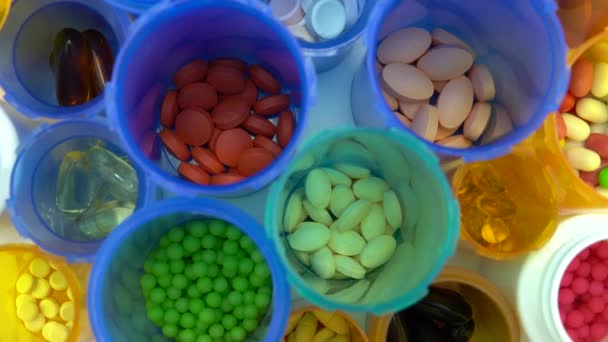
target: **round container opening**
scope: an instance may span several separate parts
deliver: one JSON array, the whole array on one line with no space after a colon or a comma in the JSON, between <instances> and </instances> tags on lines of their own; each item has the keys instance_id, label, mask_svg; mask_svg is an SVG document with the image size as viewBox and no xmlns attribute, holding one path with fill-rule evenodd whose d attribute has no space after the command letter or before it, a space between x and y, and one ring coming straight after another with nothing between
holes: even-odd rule
<instances>
[{"instance_id":1,"label":"round container opening","mask_svg":"<svg viewBox=\"0 0 608 342\"><path fill-rule=\"evenodd\" d=\"M290 335L296 336L295 332L299 325L305 325L314 322L316 328L307 332L306 338L312 341L318 340L345 339L340 336L345 336L349 341L356 342L369 342L368 337L364 331L354 319L349 315L340 311L327 312L319 308L309 306L302 308L291 313L289 318L289 322L295 322L292 324L288 324L288 329L283 337L287 341Z\"/></svg>"}]
</instances>

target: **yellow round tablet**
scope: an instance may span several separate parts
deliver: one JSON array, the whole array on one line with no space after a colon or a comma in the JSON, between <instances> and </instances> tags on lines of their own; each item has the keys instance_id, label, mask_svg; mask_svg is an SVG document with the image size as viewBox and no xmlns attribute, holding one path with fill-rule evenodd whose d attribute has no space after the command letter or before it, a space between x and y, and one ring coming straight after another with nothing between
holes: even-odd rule
<instances>
[{"instance_id":1,"label":"yellow round tablet","mask_svg":"<svg viewBox=\"0 0 608 342\"><path fill-rule=\"evenodd\" d=\"M26 294L21 294L17 296L15 302L16 302L16 306L19 306L23 304L29 302L31 302L35 303L35 299L30 295Z\"/></svg>"},{"instance_id":2,"label":"yellow round tablet","mask_svg":"<svg viewBox=\"0 0 608 342\"><path fill-rule=\"evenodd\" d=\"M73 327L73 321L70 321L65 324L66 326L67 327L71 330Z\"/></svg>"},{"instance_id":3,"label":"yellow round tablet","mask_svg":"<svg viewBox=\"0 0 608 342\"><path fill-rule=\"evenodd\" d=\"M50 293L51 289L49 284L47 280L39 278L36 282L36 285L31 293L34 298L38 299L42 299L48 297Z\"/></svg>"},{"instance_id":4,"label":"yellow round tablet","mask_svg":"<svg viewBox=\"0 0 608 342\"><path fill-rule=\"evenodd\" d=\"M17 306L17 316L24 321L29 321L35 318L39 313L38 307L35 302L27 302Z\"/></svg>"},{"instance_id":5,"label":"yellow round tablet","mask_svg":"<svg viewBox=\"0 0 608 342\"><path fill-rule=\"evenodd\" d=\"M67 297L71 300L75 299L73 297L73 293L70 287L69 289L68 287L67 292Z\"/></svg>"},{"instance_id":6,"label":"yellow round tablet","mask_svg":"<svg viewBox=\"0 0 608 342\"><path fill-rule=\"evenodd\" d=\"M24 322L25 327L30 331L35 333L41 331L46 321L43 315L42 314L38 314L33 320L27 321Z\"/></svg>"},{"instance_id":7,"label":"yellow round tablet","mask_svg":"<svg viewBox=\"0 0 608 342\"><path fill-rule=\"evenodd\" d=\"M51 298L45 298L40 301L39 306L40 310L42 313L46 318L52 318L56 317L59 312L59 306L55 299Z\"/></svg>"},{"instance_id":8,"label":"yellow round tablet","mask_svg":"<svg viewBox=\"0 0 608 342\"><path fill-rule=\"evenodd\" d=\"M16 289L19 293L24 294L30 293L33 289L35 285L36 281L36 279L29 273L22 273L24 274L20 275L16 282Z\"/></svg>"},{"instance_id":9,"label":"yellow round tablet","mask_svg":"<svg viewBox=\"0 0 608 342\"><path fill-rule=\"evenodd\" d=\"M70 329L63 324L55 322L49 322L44 325L43 330L43 336L47 341L52 342L65 342L68 338L70 333ZM46 334L44 333L46 328Z\"/></svg>"},{"instance_id":10,"label":"yellow round tablet","mask_svg":"<svg viewBox=\"0 0 608 342\"><path fill-rule=\"evenodd\" d=\"M39 278L43 278L47 276L50 272L51 268L48 262L41 258L36 258L30 263L30 267L29 267L31 274Z\"/></svg>"},{"instance_id":11,"label":"yellow round tablet","mask_svg":"<svg viewBox=\"0 0 608 342\"><path fill-rule=\"evenodd\" d=\"M67 288L68 284L66 279L63 273L59 271L54 271L51 275L49 279L49 282L51 286L54 290L64 290Z\"/></svg>"},{"instance_id":12,"label":"yellow round tablet","mask_svg":"<svg viewBox=\"0 0 608 342\"><path fill-rule=\"evenodd\" d=\"M72 301L67 301L62 304L59 312L62 319L66 321L73 321L74 317L74 305Z\"/></svg>"}]
</instances>

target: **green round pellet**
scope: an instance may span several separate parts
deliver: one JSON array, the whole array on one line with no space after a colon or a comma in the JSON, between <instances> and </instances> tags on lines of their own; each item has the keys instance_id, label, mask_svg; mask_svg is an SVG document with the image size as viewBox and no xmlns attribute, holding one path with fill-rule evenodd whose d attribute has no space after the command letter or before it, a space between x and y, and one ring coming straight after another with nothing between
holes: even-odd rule
<instances>
[{"instance_id":1,"label":"green round pellet","mask_svg":"<svg viewBox=\"0 0 608 342\"><path fill-rule=\"evenodd\" d=\"M175 307L178 312L181 313L187 312L189 309L189 303L187 299L185 298L180 298L175 301Z\"/></svg>"},{"instance_id":2,"label":"green round pellet","mask_svg":"<svg viewBox=\"0 0 608 342\"><path fill-rule=\"evenodd\" d=\"M160 247L164 247L168 246L171 242L171 241L167 235L163 236L159 239L159 245Z\"/></svg>"},{"instance_id":3,"label":"green round pellet","mask_svg":"<svg viewBox=\"0 0 608 342\"><path fill-rule=\"evenodd\" d=\"M185 232L183 228L179 227L175 227L168 231L167 235L172 242L181 242L183 239L185 235Z\"/></svg>"},{"instance_id":4,"label":"green round pellet","mask_svg":"<svg viewBox=\"0 0 608 342\"><path fill-rule=\"evenodd\" d=\"M208 265L207 277L208 276L212 278L213 278L218 276L220 272L220 269L218 265L216 264L210 264L212 265Z\"/></svg>"},{"instance_id":5,"label":"green round pellet","mask_svg":"<svg viewBox=\"0 0 608 342\"><path fill-rule=\"evenodd\" d=\"M186 266L184 261L182 260L173 260L169 262L169 268L171 273L174 274L179 274L184 273L185 268Z\"/></svg>"},{"instance_id":6,"label":"green round pellet","mask_svg":"<svg viewBox=\"0 0 608 342\"><path fill-rule=\"evenodd\" d=\"M150 291L150 299L153 303L160 304L166 299L166 291L160 288L155 288Z\"/></svg>"},{"instance_id":7,"label":"green round pellet","mask_svg":"<svg viewBox=\"0 0 608 342\"><path fill-rule=\"evenodd\" d=\"M233 291L229 293L227 297L227 301L231 304L236 307L242 303L243 298L241 293L236 291Z\"/></svg>"},{"instance_id":8,"label":"green round pellet","mask_svg":"<svg viewBox=\"0 0 608 342\"><path fill-rule=\"evenodd\" d=\"M269 278L270 276L270 271L268 267L265 263L259 263L255 265L254 272L255 274L263 279Z\"/></svg>"},{"instance_id":9,"label":"green round pellet","mask_svg":"<svg viewBox=\"0 0 608 342\"><path fill-rule=\"evenodd\" d=\"M251 285L255 288L258 288L263 286L267 283L267 279L265 279L253 273L249 278L249 281Z\"/></svg>"},{"instance_id":10,"label":"green round pellet","mask_svg":"<svg viewBox=\"0 0 608 342\"><path fill-rule=\"evenodd\" d=\"M255 244L252 239L248 237L249 236L243 234L239 240L239 243L242 248L249 252L251 252L255 250L256 248Z\"/></svg>"},{"instance_id":11,"label":"green round pellet","mask_svg":"<svg viewBox=\"0 0 608 342\"><path fill-rule=\"evenodd\" d=\"M225 236L227 225L225 221L216 219L214 219L209 221L209 227L210 233L216 236L221 237L225 237Z\"/></svg>"},{"instance_id":12,"label":"green round pellet","mask_svg":"<svg viewBox=\"0 0 608 342\"><path fill-rule=\"evenodd\" d=\"M247 333L246 331L243 327L237 326L230 331L231 339L232 337L233 341L242 341L246 339Z\"/></svg>"},{"instance_id":13,"label":"green round pellet","mask_svg":"<svg viewBox=\"0 0 608 342\"><path fill-rule=\"evenodd\" d=\"M152 273L155 261L152 257L149 257L144 263L144 272L147 273Z\"/></svg>"},{"instance_id":14,"label":"green round pellet","mask_svg":"<svg viewBox=\"0 0 608 342\"><path fill-rule=\"evenodd\" d=\"M241 230L235 226L231 224L226 226L226 233L225 235L227 239L232 240L238 241L241 237L243 234Z\"/></svg>"},{"instance_id":15,"label":"green round pellet","mask_svg":"<svg viewBox=\"0 0 608 342\"><path fill-rule=\"evenodd\" d=\"M224 313L231 312L233 311L234 307L229 301L225 300L223 300L221 305L221 309Z\"/></svg>"},{"instance_id":16,"label":"green round pellet","mask_svg":"<svg viewBox=\"0 0 608 342\"><path fill-rule=\"evenodd\" d=\"M209 307L214 308L219 308L221 304L222 300L222 298L220 294L215 292L210 292L212 293L208 293L205 297L205 301Z\"/></svg>"},{"instance_id":17,"label":"green round pellet","mask_svg":"<svg viewBox=\"0 0 608 342\"><path fill-rule=\"evenodd\" d=\"M232 287L237 291L242 292L246 291L249 287L249 281L245 278L241 276L238 276L232 279Z\"/></svg>"},{"instance_id":18,"label":"green round pellet","mask_svg":"<svg viewBox=\"0 0 608 342\"><path fill-rule=\"evenodd\" d=\"M178 323L180 320L180 315L177 310L173 309L171 309L164 312L164 323L167 324L173 325Z\"/></svg>"},{"instance_id":19,"label":"green round pellet","mask_svg":"<svg viewBox=\"0 0 608 342\"><path fill-rule=\"evenodd\" d=\"M158 261L154 263L152 267L152 273L156 276L161 276L169 273L169 267L167 263L162 261Z\"/></svg>"},{"instance_id":20,"label":"green round pellet","mask_svg":"<svg viewBox=\"0 0 608 342\"><path fill-rule=\"evenodd\" d=\"M194 327L196 323L196 318L192 313L188 312L181 314L180 323L180 325L185 328L189 329Z\"/></svg>"},{"instance_id":21,"label":"green round pellet","mask_svg":"<svg viewBox=\"0 0 608 342\"><path fill-rule=\"evenodd\" d=\"M226 330L230 330L236 326L238 322L237 320L234 316L230 315L224 315L222 319L222 324L225 329Z\"/></svg>"},{"instance_id":22,"label":"green round pellet","mask_svg":"<svg viewBox=\"0 0 608 342\"><path fill-rule=\"evenodd\" d=\"M171 325L167 324L163 326L162 331L164 336L168 338L173 338L177 336L178 332L178 327L175 325Z\"/></svg>"},{"instance_id":23,"label":"green round pellet","mask_svg":"<svg viewBox=\"0 0 608 342\"><path fill-rule=\"evenodd\" d=\"M152 253L152 257L157 261L167 261L168 259L166 248L161 248L163 249L158 249Z\"/></svg>"},{"instance_id":24,"label":"green round pellet","mask_svg":"<svg viewBox=\"0 0 608 342\"><path fill-rule=\"evenodd\" d=\"M236 271L240 270L239 269L239 264L242 260L236 256L234 255L225 255L223 264L222 265L223 268L232 269Z\"/></svg>"},{"instance_id":25,"label":"green round pellet","mask_svg":"<svg viewBox=\"0 0 608 342\"><path fill-rule=\"evenodd\" d=\"M190 235L185 237L182 243L184 249L188 255L191 255L201 249L201 244L200 239L197 238Z\"/></svg>"},{"instance_id":26,"label":"green round pellet","mask_svg":"<svg viewBox=\"0 0 608 342\"><path fill-rule=\"evenodd\" d=\"M241 326L249 333L250 333L256 330L258 326L258 321L255 319L250 319L246 318L241 322Z\"/></svg>"},{"instance_id":27,"label":"green round pellet","mask_svg":"<svg viewBox=\"0 0 608 342\"><path fill-rule=\"evenodd\" d=\"M153 305L155 306L148 307L147 310L147 318L151 321L157 324L159 324L163 323L164 314L165 314L164 310L159 306L157 305Z\"/></svg>"},{"instance_id":28,"label":"green round pellet","mask_svg":"<svg viewBox=\"0 0 608 342\"><path fill-rule=\"evenodd\" d=\"M228 292L229 288L229 284L227 280L226 279L222 277L219 277L214 280L214 287L213 287L215 291L222 294Z\"/></svg>"},{"instance_id":29,"label":"green round pellet","mask_svg":"<svg viewBox=\"0 0 608 342\"><path fill-rule=\"evenodd\" d=\"M252 273L254 269L256 264L251 260L249 259L245 259L240 261L239 266L239 273L247 277Z\"/></svg>"},{"instance_id":30,"label":"green round pellet","mask_svg":"<svg viewBox=\"0 0 608 342\"><path fill-rule=\"evenodd\" d=\"M202 310L205 306L205 305L204 301L200 298L194 298L189 301L189 309L192 314L198 315Z\"/></svg>"},{"instance_id":31,"label":"green round pellet","mask_svg":"<svg viewBox=\"0 0 608 342\"><path fill-rule=\"evenodd\" d=\"M199 334L204 332L206 333L208 329L208 328L211 323L202 322L200 319L200 315L199 318L196 324L196 332Z\"/></svg>"},{"instance_id":32,"label":"green round pellet","mask_svg":"<svg viewBox=\"0 0 608 342\"><path fill-rule=\"evenodd\" d=\"M174 309L175 307L175 301L169 300L165 300L161 305L161 306L165 311L167 310Z\"/></svg>"},{"instance_id":33,"label":"green round pellet","mask_svg":"<svg viewBox=\"0 0 608 342\"><path fill-rule=\"evenodd\" d=\"M169 274L165 274L163 275L162 275L157 278L157 282L160 287L165 288L165 289L170 287L172 282L172 276Z\"/></svg>"},{"instance_id":34,"label":"green round pellet","mask_svg":"<svg viewBox=\"0 0 608 342\"><path fill-rule=\"evenodd\" d=\"M206 249L215 249L219 243L219 242L217 237L213 235L207 234L201 238L201 246Z\"/></svg>"},{"instance_id":35,"label":"green round pellet","mask_svg":"<svg viewBox=\"0 0 608 342\"><path fill-rule=\"evenodd\" d=\"M253 304L255 300L255 292L251 290L250 290L243 292L243 303L246 304Z\"/></svg>"},{"instance_id":36,"label":"green round pellet","mask_svg":"<svg viewBox=\"0 0 608 342\"><path fill-rule=\"evenodd\" d=\"M225 254L226 255L236 255L237 253L240 248L238 242L237 242L233 240L226 240L222 245L222 250Z\"/></svg>"},{"instance_id":37,"label":"green round pellet","mask_svg":"<svg viewBox=\"0 0 608 342\"><path fill-rule=\"evenodd\" d=\"M203 294L209 293L209 292L213 290L213 282L211 279L207 278L199 278L196 284L197 287L199 291Z\"/></svg>"},{"instance_id":38,"label":"green round pellet","mask_svg":"<svg viewBox=\"0 0 608 342\"><path fill-rule=\"evenodd\" d=\"M271 298L267 293L263 293L258 291L255 296L254 303L260 310L261 311L265 311L268 307L270 303L271 299Z\"/></svg>"},{"instance_id":39,"label":"green round pellet","mask_svg":"<svg viewBox=\"0 0 608 342\"><path fill-rule=\"evenodd\" d=\"M176 300L181 297L182 291L179 289L175 287L171 287L166 290L167 296L168 298L172 300Z\"/></svg>"},{"instance_id":40,"label":"green round pellet","mask_svg":"<svg viewBox=\"0 0 608 342\"><path fill-rule=\"evenodd\" d=\"M208 228L205 222L200 220L194 220L196 221L191 221L186 224L186 228L190 235L195 236L193 237L200 238L204 236L204 235L208 233Z\"/></svg>"},{"instance_id":41,"label":"green round pellet","mask_svg":"<svg viewBox=\"0 0 608 342\"><path fill-rule=\"evenodd\" d=\"M217 255L215 251L210 249L206 249L208 250L203 251L202 256L202 261L206 264L215 264L217 261Z\"/></svg>"},{"instance_id":42,"label":"green round pellet","mask_svg":"<svg viewBox=\"0 0 608 342\"><path fill-rule=\"evenodd\" d=\"M259 263L265 263L265 259L263 255L259 250L255 249L255 250L251 252L251 258L254 262Z\"/></svg>"},{"instance_id":43,"label":"green round pellet","mask_svg":"<svg viewBox=\"0 0 608 342\"><path fill-rule=\"evenodd\" d=\"M193 261L198 262L204 261L203 260L203 258L204 250L200 250L196 252L191 257Z\"/></svg>"},{"instance_id":44,"label":"green round pellet","mask_svg":"<svg viewBox=\"0 0 608 342\"><path fill-rule=\"evenodd\" d=\"M189 284L188 278L184 275L182 274L178 274L174 276L173 277L172 282L173 286L179 289L185 289Z\"/></svg>"},{"instance_id":45,"label":"green round pellet","mask_svg":"<svg viewBox=\"0 0 608 342\"><path fill-rule=\"evenodd\" d=\"M605 188L603 189L608 189L608 167L604 167L598 174L598 180L600 187Z\"/></svg>"},{"instance_id":46,"label":"green round pellet","mask_svg":"<svg viewBox=\"0 0 608 342\"><path fill-rule=\"evenodd\" d=\"M232 314L239 320L243 320L245 318L244 315L244 310L242 306L236 306Z\"/></svg>"},{"instance_id":47,"label":"green round pellet","mask_svg":"<svg viewBox=\"0 0 608 342\"><path fill-rule=\"evenodd\" d=\"M170 260L179 260L183 258L184 254L184 250L181 244L177 243L173 243L167 247L167 254Z\"/></svg>"},{"instance_id":48,"label":"green round pellet","mask_svg":"<svg viewBox=\"0 0 608 342\"><path fill-rule=\"evenodd\" d=\"M225 332L223 326L217 323L212 325L209 328L209 334L212 338L219 339L223 337Z\"/></svg>"},{"instance_id":49,"label":"green round pellet","mask_svg":"<svg viewBox=\"0 0 608 342\"><path fill-rule=\"evenodd\" d=\"M268 285L261 287L257 290L260 293L265 293L271 296L272 292L271 283L268 284Z\"/></svg>"},{"instance_id":50,"label":"green round pellet","mask_svg":"<svg viewBox=\"0 0 608 342\"><path fill-rule=\"evenodd\" d=\"M180 331L178 335L178 340L181 342L195 342L196 340L196 335L194 331L189 329L185 329L185 330Z\"/></svg>"},{"instance_id":51,"label":"green round pellet","mask_svg":"<svg viewBox=\"0 0 608 342\"><path fill-rule=\"evenodd\" d=\"M197 298L201 296L202 294L202 293L195 284L192 284L188 287L187 292L187 296L191 298Z\"/></svg>"},{"instance_id":52,"label":"green round pellet","mask_svg":"<svg viewBox=\"0 0 608 342\"><path fill-rule=\"evenodd\" d=\"M214 342L213 338L208 335L199 335L196 340L196 342Z\"/></svg>"},{"instance_id":53,"label":"green round pellet","mask_svg":"<svg viewBox=\"0 0 608 342\"><path fill-rule=\"evenodd\" d=\"M197 278L194 273L194 269L193 265L186 265L183 273L188 279L192 280L197 279Z\"/></svg>"},{"instance_id":54,"label":"green round pellet","mask_svg":"<svg viewBox=\"0 0 608 342\"><path fill-rule=\"evenodd\" d=\"M252 304L246 304L244 308L244 314L245 318L254 319L258 317L258 310L256 306Z\"/></svg>"},{"instance_id":55,"label":"green round pellet","mask_svg":"<svg viewBox=\"0 0 608 342\"><path fill-rule=\"evenodd\" d=\"M145 274L141 277L140 282L141 286L144 292L147 292L155 287L157 283L156 282L156 278L151 274Z\"/></svg>"},{"instance_id":56,"label":"green round pellet","mask_svg":"<svg viewBox=\"0 0 608 342\"><path fill-rule=\"evenodd\" d=\"M199 316L199 321L206 324L208 326L212 324L216 321L215 312L212 308L205 307L200 311Z\"/></svg>"},{"instance_id":57,"label":"green round pellet","mask_svg":"<svg viewBox=\"0 0 608 342\"><path fill-rule=\"evenodd\" d=\"M203 262L197 262L192 265L192 269L193 275L197 278L199 278L205 276L207 273L208 268L206 264Z\"/></svg>"}]
</instances>

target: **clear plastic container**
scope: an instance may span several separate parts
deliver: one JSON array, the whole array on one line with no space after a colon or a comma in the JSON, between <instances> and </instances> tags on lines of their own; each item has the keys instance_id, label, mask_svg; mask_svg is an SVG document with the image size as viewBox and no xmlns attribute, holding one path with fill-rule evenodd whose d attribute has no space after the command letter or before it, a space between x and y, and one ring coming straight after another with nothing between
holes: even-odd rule
<instances>
[{"instance_id":1,"label":"clear plastic container","mask_svg":"<svg viewBox=\"0 0 608 342\"><path fill-rule=\"evenodd\" d=\"M492 73L496 84L496 102L504 105L512 117L515 128L512 133L490 144L462 149L446 147L423 140L424 144L438 154L463 158L465 162L489 160L508 153L514 145L522 141L540 126L548 113L558 108L568 84L569 74L565 59L567 50L553 0L532 1L524 0L489 2L481 0L461 1L409 0L392 0L389 4L375 6L364 39L369 51L360 69L356 72L352 87L352 104L355 123L360 126L384 128L391 127L408 130L389 109L380 91L375 64L377 48L380 41L393 31L407 27L442 28L460 37L470 45L477 54L476 63L486 64Z\"/></svg>"},{"instance_id":2,"label":"clear plastic container","mask_svg":"<svg viewBox=\"0 0 608 342\"><path fill-rule=\"evenodd\" d=\"M106 103L111 125L121 138L130 157L148 173L153 180L170 192L185 195L235 196L253 192L263 188L282 172L291 158L302 137L308 112L316 98L316 79L313 66L302 57L296 41L284 27L262 9L266 7L254 0L244 1L178 0L155 5L137 20L128 39L117 59L112 82L106 88ZM150 160L141 149L146 147L147 140L141 138L157 129L161 101L164 93L170 85L174 74L182 65L196 58L212 59L217 57L236 57L265 66L277 76L284 88L290 92L292 107L297 123L291 142L275 160L266 169L242 182L225 186L201 186L180 178L177 174L178 161L163 152L159 161Z\"/></svg>"},{"instance_id":3,"label":"clear plastic container","mask_svg":"<svg viewBox=\"0 0 608 342\"><path fill-rule=\"evenodd\" d=\"M66 221L56 207L56 190L59 167L66 153L75 150L83 151L102 141L105 148L119 152L120 146L114 133L109 130L101 120L71 120L50 125L43 124L21 142L11 178L11 192L7 207L13 223L22 236L31 239L45 250L55 254L64 256L71 261L91 261L104 240L81 241L64 238L57 229L65 227L65 235L70 235L69 229L75 229L73 222ZM140 167L133 163L138 179L138 196L136 204L136 211L151 201L155 195L153 186Z\"/></svg>"},{"instance_id":4,"label":"clear plastic container","mask_svg":"<svg viewBox=\"0 0 608 342\"><path fill-rule=\"evenodd\" d=\"M379 314L399 310L413 304L426 294L428 286L446 262L448 257L454 254L458 238L459 218L459 208L436 157L413 136L395 129L388 130L358 129L349 128L329 131L315 136L302 145L295 159L276 182L272 185L266 205L265 226L287 270L288 280L305 299L315 305L330 311L338 310ZM404 224L394 233L398 244L395 253L387 263L373 271L368 272L363 280L346 279L323 280L299 260L287 242L283 228L283 221L288 198L293 192L301 187L305 177L312 168L330 166L341 161L368 168L378 177L385 179L396 193L404 213ZM369 151L367 155L338 154L330 152L335 144L346 141L359 143Z\"/></svg>"},{"instance_id":5,"label":"clear plastic container","mask_svg":"<svg viewBox=\"0 0 608 342\"><path fill-rule=\"evenodd\" d=\"M70 27L80 30L96 29L103 33L116 55L126 37L129 25L129 20L127 14L112 7L101 0L20 0L12 2L11 13L0 33L0 88L4 88L6 101L16 108L21 113L31 118L47 117L57 119L91 116L102 114L104 107L103 94L81 105L66 107L57 104L55 80L49 62L49 57L53 47L55 35L63 28Z\"/></svg>"},{"instance_id":6,"label":"clear plastic container","mask_svg":"<svg viewBox=\"0 0 608 342\"><path fill-rule=\"evenodd\" d=\"M98 254L90 277L88 302L91 324L98 342L150 340L155 341L166 341L160 331L146 316L145 300L140 287L140 278L143 273L143 265L148 255L157 244L160 237L173 227L187 221L205 218L218 218L233 224L253 240L265 258L271 273L273 287L271 307L257 332L254 332L255 340L271 342L280 340L284 331L289 314L290 294L283 268L269 240L263 236L263 229L256 221L240 210L222 202L208 199L197 199L176 198L162 201L137 212L126 220L118 230L107 238Z\"/></svg>"}]
</instances>

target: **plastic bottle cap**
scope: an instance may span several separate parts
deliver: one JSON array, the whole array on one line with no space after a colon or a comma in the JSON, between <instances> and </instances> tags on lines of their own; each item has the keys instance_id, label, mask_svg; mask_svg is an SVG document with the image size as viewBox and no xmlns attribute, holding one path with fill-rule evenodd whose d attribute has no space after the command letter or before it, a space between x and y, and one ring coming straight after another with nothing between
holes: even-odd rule
<instances>
[{"instance_id":1,"label":"plastic bottle cap","mask_svg":"<svg viewBox=\"0 0 608 342\"><path fill-rule=\"evenodd\" d=\"M336 37L344 31L346 24L346 15L344 5L338 0L321 0L314 4L307 18L309 26L312 32L322 38L327 39L331 39Z\"/></svg>"},{"instance_id":2,"label":"plastic bottle cap","mask_svg":"<svg viewBox=\"0 0 608 342\"><path fill-rule=\"evenodd\" d=\"M300 0L271 0L270 5L274 16L285 25L292 25L297 23L305 16L300 3Z\"/></svg>"}]
</instances>

